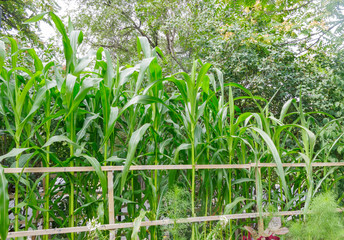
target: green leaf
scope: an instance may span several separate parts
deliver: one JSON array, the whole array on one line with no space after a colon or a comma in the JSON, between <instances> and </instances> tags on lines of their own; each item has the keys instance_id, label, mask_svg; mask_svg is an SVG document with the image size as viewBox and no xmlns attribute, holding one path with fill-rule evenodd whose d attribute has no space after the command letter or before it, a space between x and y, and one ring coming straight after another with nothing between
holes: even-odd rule
<instances>
[{"instance_id":1,"label":"green leaf","mask_svg":"<svg viewBox=\"0 0 344 240\"><path fill-rule=\"evenodd\" d=\"M60 18L52 12L50 12L50 15L55 25L58 30L62 35L64 39L68 39L69 40L68 36L67 35L65 27Z\"/></svg>"},{"instance_id":2,"label":"green leaf","mask_svg":"<svg viewBox=\"0 0 344 240\"><path fill-rule=\"evenodd\" d=\"M281 111L279 120L282 122L283 122L284 118L288 111L290 106L293 101L295 102L295 100L293 99L291 99L287 101L283 106Z\"/></svg>"},{"instance_id":3,"label":"green leaf","mask_svg":"<svg viewBox=\"0 0 344 240\"><path fill-rule=\"evenodd\" d=\"M198 74L196 84L196 88L198 89L201 85L202 87L204 77L205 77L209 69L212 65L209 63L205 63L207 64L204 64ZM209 78L208 81L209 83Z\"/></svg>"},{"instance_id":4,"label":"green leaf","mask_svg":"<svg viewBox=\"0 0 344 240\"><path fill-rule=\"evenodd\" d=\"M98 176L101 184L103 196L104 196L104 200L105 200L107 192L107 181L106 177L104 173L101 169L101 166L97 159L93 157L91 157L85 154L76 154L77 157L84 157L92 166L95 169L96 173Z\"/></svg>"},{"instance_id":5,"label":"green leaf","mask_svg":"<svg viewBox=\"0 0 344 240\"><path fill-rule=\"evenodd\" d=\"M140 65L140 68L139 75L136 82L135 93L136 94L138 93L141 87L142 82L144 78L145 73L147 69L151 63L155 58L147 58L143 59Z\"/></svg>"},{"instance_id":6,"label":"green leaf","mask_svg":"<svg viewBox=\"0 0 344 240\"><path fill-rule=\"evenodd\" d=\"M205 76L203 79L202 86L203 91L208 94L209 94L209 90L210 80L209 76Z\"/></svg>"},{"instance_id":7,"label":"green leaf","mask_svg":"<svg viewBox=\"0 0 344 240\"><path fill-rule=\"evenodd\" d=\"M122 198L115 196L114 195L114 199L121 202L121 203L126 204L137 204L137 202Z\"/></svg>"},{"instance_id":8,"label":"green leaf","mask_svg":"<svg viewBox=\"0 0 344 240\"><path fill-rule=\"evenodd\" d=\"M130 101L126 103L126 104L122 109L119 115L120 115L129 107L135 104L146 104L159 103L164 104L164 103L161 99L148 95L140 95L133 97Z\"/></svg>"},{"instance_id":9,"label":"green leaf","mask_svg":"<svg viewBox=\"0 0 344 240\"><path fill-rule=\"evenodd\" d=\"M113 132L119 112L117 107L111 107L110 110L110 116L108 124L106 131L106 134L103 141L102 145L108 140L110 136Z\"/></svg>"},{"instance_id":10,"label":"green leaf","mask_svg":"<svg viewBox=\"0 0 344 240\"><path fill-rule=\"evenodd\" d=\"M66 72L69 73L71 69L71 65L73 62L73 50L72 48L70 39L69 39L67 34L66 29L60 18L57 16L52 12L50 12L50 15L58 31L62 34L63 38L62 40L66 62Z\"/></svg>"},{"instance_id":11,"label":"green leaf","mask_svg":"<svg viewBox=\"0 0 344 240\"><path fill-rule=\"evenodd\" d=\"M89 202L80 206L80 207L74 210L74 214L76 214L83 209L95 203L99 202L99 200L97 200L95 201Z\"/></svg>"},{"instance_id":12,"label":"green leaf","mask_svg":"<svg viewBox=\"0 0 344 240\"><path fill-rule=\"evenodd\" d=\"M40 88L37 93L33 104L30 110L30 111L22 122L21 124L25 124L25 123L40 107L42 103L46 96L45 93L46 95L47 88L44 86Z\"/></svg>"},{"instance_id":13,"label":"green leaf","mask_svg":"<svg viewBox=\"0 0 344 240\"><path fill-rule=\"evenodd\" d=\"M146 58L150 58L151 56L151 50L149 42L147 38L145 37L140 36L139 38L138 36L137 42L137 46L138 54L140 55L141 50L143 51L145 59Z\"/></svg>"},{"instance_id":14,"label":"green leaf","mask_svg":"<svg viewBox=\"0 0 344 240\"><path fill-rule=\"evenodd\" d=\"M15 157L25 151L31 148L13 148L11 151L4 155L0 156L0 163L3 159L11 157Z\"/></svg>"},{"instance_id":15,"label":"green leaf","mask_svg":"<svg viewBox=\"0 0 344 240\"><path fill-rule=\"evenodd\" d=\"M232 185L245 183L246 182L255 182L255 180L254 179L246 178L242 178L232 181Z\"/></svg>"},{"instance_id":16,"label":"green leaf","mask_svg":"<svg viewBox=\"0 0 344 240\"><path fill-rule=\"evenodd\" d=\"M45 148L56 142L67 142L71 144L75 145L77 144L72 141L72 140L65 136L61 135L56 135L58 136L54 136L49 139L42 147L43 148Z\"/></svg>"},{"instance_id":17,"label":"green leaf","mask_svg":"<svg viewBox=\"0 0 344 240\"><path fill-rule=\"evenodd\" d=\"M115 74L114 73L114 69L112 64L112 60L109 51L105 50L104 51L105 53L107 66L106 71L106 75L104 81L105 81L105 85L109 88L112 88L113 84L113 79Z\"/></svg>"},{"instance_id":18,"label":"green leaf","mask_svg":"<svg viewBox=\"0 0 344 240\"><path fill-rule=\"evenodd\" d=\"M68 113L65 118L66 119L79 105L84 99L86 96L89 90L99 83L102 80L98 78L86 78L82 83L81 88L76 96L73 101L72 104L71 108L70 108Z\"/></svg>"},{"instance_id":19,"label":"green leaf","mask_svg":"<svg viewBox=\"0 0 344 240\"><path fill-rule=\"evenodd\" d=\"M42 13L41 13L25 21L23 24L27 24L37 22L41 20L41 18L42 20L44 16L50 12L44 12Z\"/></svg>"},{"instance_id":20,"label":"green leaf","mask_svg":"<svg viewBox=\"0 0 344 240\"><path fill-rule=\"evenodd\" d=\"M142 221L146 214L146 211L145 211L141 209L139 216L136 218L135 219L133 223L133 231L131 237L132 240L137 240L139 239L138 234L140 227Z\"/></svg>"},{"instance_id":21,"label":"green leaf","mask_svg":"<svg viewBox=\"0 0 344 240\"><path fill-rule=\"evenodd\" d=\"M175 164L179 164L179 153L182 149L183 150L191 149L191 144L187 143L182 143L184 144L179 145L175 151L174 154L173 163Z\"/></svg>"},{"instance_id":22,"label":"green leaf","mask_svg":"<svg viewBox=\"0 0 344 240\"><path fill-rule=\"evenodd\" d=\"M5 175L3 167L0 164L0 224L0 235L2 240L6 240L8 232L9 226L9 216L8 212L9 204L8 185L7 178L6 180Z\"/></svg>"},{"instance_id":23,"label":"green leaf","mask_svg":"<svg viewBox=\"0 0 344 240\"><path fill-rule=\"evenodd\" d=\"M17 100L16 111L18 115L21 115L21 113L23 106L26 102L26 98L28 93L32 86L35 80L35 78L42 74L40 73L42 72L36 72L26 84L18 99Z\"/></svg>"},{"instance_id":24,"label":"green leaf","mask_svg":"<svg viewBox=\"0 0 344 240\"><path fill-rule=\"evenodd\" d=\"M162 100L158 98L150 96L151 95L139 95L134 97L128 102L126 104L121 110L117 116L118 117L114 120L111 119L111 115L110 117L110 121L108 122L113 122L110 124L114 124L119 117L123 114L126 109L133 105L138 104L145 104L160 103L165 105L166 106ZM101 146L105 145L104 144L109 138L111 134L112 133L108 134L104 138L102 143ZM115 111L114 112L115 114Z\"/></svg>"},{"instance_id":25,"label":"green leaf","mask_svg":"<svg viewBox=\"0 0 344 240\"><path fill-rule=\"evenodd\" d=\"M146 123L133 133L130 139L129 143L127 156L124 168L122 173L121 186L121 191L122 191L126 182L127 174L128 176L129 169L135 156L137 146L140 141L148 128L152 125L148 124L150 123Z\"/></svg>"},{"instance_id":26,"label":"green leaf","mask_svg":"<svg viewBox=\"0 0 344 240\"><path fill-rule=\"evenodd\" d=\"M225 207L224 213L226 214L230 214L231 211L235 206L236 205L240 202L242 202L246 200L250 200L249 199L242 197L237 197L236 199L229 204L228 203Z\"/></svg>"},{"instance_id":27,"label":"green leaf","mask_svg":"<svg viewBox=\"0 0 344 240\"><path fill-rule=\"evenodd\" d=\"M105 216L104 209L104 203L102 202L100 202L97 209L97 213L100 223L104 224L104 214Z\"/></svg>"},{"instance_id":28,"label":"green leaf","mask_svg":"<svg viewBox=\"0 0 344 240\"><path fill-rule=\"evenodd\" d=\"M84 37L84 36L82 31L80 31L78 37L78 41L77 42L79 46L82 42Z\"/></svg>"},{"instance_id":29,"label":"green leaf","mask_svg":"<svg viewBox=\"0 0 344 240\"><path fill-rule=\"evenodd\" d=\"M18 49L18 45L16 40L10 37L8 38L11 44L11 54L12 58L11 60L12 64L12 68L16 68L17 64L18 57L16 53L17 53Z\"/></svg>"},{"instance_id":30,"label":"green leaf","mask_svg":"<svg viewBox=\"0 0 344 240\"><path fill-rule=\"evenodd\" d=\"M283 188L289 200L290 197L289 194L289 189L286 183L284 171L280 157L275 145L269 136L262 130L258 128L254 127L252 127L252 129L259 133L264 140L271 152L276 163L277 167L277 172L281 180Z\"/></svg>"},{"instance_id":31,"label":"green leaf","mask_svg":"<svg viewBox=\"0 0 344 240\"><path fill-rule=\"evenodd\" d=\"M43 71L43 66L42 62L39 58L35 50L33 49L27 49L26 51L30 54L34 61L35 68L36 72L41 71Z\"/></svg>"},{"instance_id":32,"label":"green leaf","mask_svg":"<svg viewBox=\"0 0 344 240\"><path fill-rule=\"evenodd\" d=\"M124 163L126 159L124 158L120 158L117 156L112 156L106 159L107 162Z\"/></svg>"},{"instance_id":33,"label":"green leaf","mask_svg":"<svg viewBox=\"0 0 344 240\"><path fill-rule=\"evenodd\" d=\"M77 133L77 138L76 142L79 143L80 141L84 136L86 132L93 120L97 119L99 116L99 114L96 114L92 115L86 118L83 125L82 129Z\"/></svg>"},{"instance_id":34,"label":"green leaf","mask_svg":"<svg viewBox=\"0 0 344 240\"><path fill-rule=\"evenodd\" d=\"M0 41L0 73L1 73L4 63L6 56L6 50L5 45L3 41Z\"/></svg>"},{"instance_id":35,"label":"green leaf","mask_svg":"<svg viewBox=\"0 0 344 240\"><path fill-rule=\"evenodd\" d=\"M93 52L90 53L86 56L80 59L79 63L77 65L74 70L73 75L77 76L91 63L93 59L91 57L93 54Z\"/></svg>"},{"instance_id":36,"label":"green leaf","mask_svg":"<svg viewBox=\"0 0 344 240\"><path fill-rule=\"evenodd\" d=\"M37 152L26 154L22 154L19 159L19 168L23 168L32 157L33 157L39 152L35 151ZM10 167L13 168L17 167L16 166L16 162L14 161L11 165Z\"/></svg>"}]
</instances>

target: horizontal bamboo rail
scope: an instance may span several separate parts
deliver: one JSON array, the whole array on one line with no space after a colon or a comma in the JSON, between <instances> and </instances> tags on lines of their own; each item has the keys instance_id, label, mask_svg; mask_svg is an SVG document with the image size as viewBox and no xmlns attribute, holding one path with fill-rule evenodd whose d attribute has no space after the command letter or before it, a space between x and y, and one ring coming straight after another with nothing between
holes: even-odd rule
<instances>
[{"instance_id":1,"label":"horizontal bamboo rail","mask_svg":"<svg viewBox=\"0 0 344 240\"><path fill-rule=\"evenodd\" d=\"M194 217L173 220L169 219L165 220L145 221L141 223L141 227L165 225L177 223L187 223L202 222L217 221L224 217L228 219L238 219L255 218L259 216L259 213L244 213L242 214L236 214L212 216ZM94 167L32 167L30 168L5 168L3 172L7 174L22 173L51 173L86 172L95 171ZM8 233L8 238L47 235L62 234L84 232L90 231L85 225L81 227L61 228L51 229L11 232ZM277 164L273 163L250 163L246 164L224 164L202 165L196 165L195 170L210 169L244 169L270 167L277 167ZM132 171L147 170L188 170L192 169L192 165L136 165L131 167L128 169ZM113 187L111 179L113 179L113 171L123 171L124 166L102 166L101 170L108 173L108 196L112 198L113 194ZM98 230L111 230L111 237L114 238L114 230L133 227L133 222L129 223L114 223L111 220L112 223L100 226ZM344 162L333 162L323 163L315 162L310 164L313 167L337 167L344 166ZM282 211L273 215L286 216L298 215L303 214L303 211ZM307 164L303 163L283 163L282 167L307 167ZM108 208L110 216L114 219L114 205L113 201L108 201ZM262 216L267 216L271 213L262 213Z\"/></svg>"},{"instance_id":2,"label":"horizontal bamboo rail","mask_svg":"<svg viewBox=\"0 0 344 240\"><path fill-rule=\"evenodd\" d=\"M89 166L90 167L41 167L19 168L4 168L4 173L8 174L13 173L50 173L73 172L86 172L95 171L93 167ZM196 170L209 169L248 169L258 167L258 168L269 167L277 167L277 164L273 163L251 163L247 164L223 164L201 165L196 165L195 168ZM130 166L129 170L133 171L146 170L191 170L193 165L133 165L135 166ZM315 162L310 165L313 167L337 167L344 166L344 162L331 162L325 163ZM111 171L123 171L124 166L102 166L101 170L106 172ZM303 163L283 163L282 166L285 167L307 167L307 164Z\"/></svg>"},{"instance_id":3,"label":"horizontal bamboo rail","mask_svg":"<svg viewBox=\"0 0 344 240\"><path fill-rule=\"evenodd\" d=\"M156 226L173 224L178 223L190 223L210 221L219 221L222 217L226 217L228 219L241 219L254 218L259 217L259 213L244 213L242 214L236 214L222 215L212 216L194 217L178 219L176 220L172 219L149 221L143 221L140 226L143 227ZM64 234L76 232L86 232L90 230L85 226L81 227L61 228L53 229L39 230L35 230L16 232L9 232L7 237L11 237L38 236L43 235ZM113 230L133 227L133 222L129 223L122 223L108 224L102 225L97 229L102 230ZM303 214L303 211L284 211L282 212L274 213L274 215L283 216L288 216L299 215ZM271 213L262 213L262 216L267 216L271 215Z\"/></svg>"},{"instance_id":4,"label":"horizontal bamboo rail","mask_svg":"<svg viewBox=\"0 0 344 240\"><path fill-rule=\"evenodd\" d=\"M43 220L42 218L35 220L31 223L34 224L36 224L40 222L40 221L44 221ZM20 220L22 221L18 221L20 222L18 223L22 225L26 223L25 222L24 220ZM52 218L51 218L50 217L49 222L52 222L56 220ZM63 220L63 218L61 217L57 217L58 219ZM10 225L11 226L12 226L15 224L11 222Z\"/></svg>"}]
</instances>

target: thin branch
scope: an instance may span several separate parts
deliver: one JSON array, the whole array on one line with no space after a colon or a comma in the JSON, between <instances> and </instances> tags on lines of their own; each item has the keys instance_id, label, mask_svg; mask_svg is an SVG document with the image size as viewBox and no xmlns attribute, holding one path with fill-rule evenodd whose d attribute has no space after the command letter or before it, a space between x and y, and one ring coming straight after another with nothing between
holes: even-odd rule
<instances>
[{"instance_id":1,"label":"thin branch","mask_svg":"<svg viewBox=\"0 0 344 240\"><path fill-rule=\"evenodd\" d=\"M316 45L325 34L327 32L322 32L324 33L320 36L319 36L317 40L309 46L303 51L298 54L300 55L305 52L306 52L311 48Z\"/></svg>"},{"instance_id":2,"label":"thin branch","mask_svg":"<svg viewBox=\"0 0 344 240\"><path fill-rule=\"evenodd\" d=\"M122 50L126 52L129 52L127 48L123 47L122 45L117 42L116 42L112 44L99 44L95 43L88 39L86 39L86 41L91 43L92 46L97 47L113 48L121 49Z\"/></svg>"},{"instance_id":3,"label":"thin branch","mask_svg":"<svg viewBox=\"0 0 344 240\"><path fill-rule=\"evenodd\" d=\"M297 7L290 9L283 10L283 12L286 12L295 11L302 8L306 6L313 1L309 1L305 3L306 4L301 5L298 7Z\"/></svg>"},{"instance_id":4,"label":"thin branch","mask_svg":"<svg viewBox=\"0 0 344 240\"><path fill-rule=\"evenodd\" d=\"M166 35L167 44L167 48L172 58L180 67L184 72L187 72L186 68L184 67L180 61L176 58L173 48L173 43L170 38L170 34L169 31L166 31L165 35Z\"/></svg>"},{"instance_id":5,"label":"thin branch","mask_svg":"<svg viewBox=\"0 0 344 240\"><path fill-rule=\"evenodd\" d=\"M329 28L330 29L320 31L315 33L313 33L306 37L300 39L292 40L294 41L285 42L277 44L277 45L281 46L291 44L297 43L308 39L319 34L323 34L320 36L324 36L323 35L331 30L336 27L339 23L337 23L335 24Z\"/></svg>"},{"instance_id":6,"label":"thin branch","mask_svg":"<svg viewBox=\"0 0 344 240\"><path fill-rule=\"evenodd\" d=\"M306 6L312 2L311 0L309 1L304 4L294 8L290 9L280 10L280 11L278 10L274 11L266 12L266 14L270 15L274 15L272 14L279 16L277 15L281 15L287 12L295 11L300 9Z\"/></svg>"},{"instance_id":7,"label":"thin branch","mask_svg":"<svg viewBox=\"0 0 344 240\"><path fill-rule=\"evenodd\" d=\"M121 12L125 17L126 18L132 23L134 27L142 36L146 37L148 41L152 48L156 47L150 38L144 33L140 27L140 26L137 25L134 20L130 17L122 10Z\"/></svg>"}]
</instances>

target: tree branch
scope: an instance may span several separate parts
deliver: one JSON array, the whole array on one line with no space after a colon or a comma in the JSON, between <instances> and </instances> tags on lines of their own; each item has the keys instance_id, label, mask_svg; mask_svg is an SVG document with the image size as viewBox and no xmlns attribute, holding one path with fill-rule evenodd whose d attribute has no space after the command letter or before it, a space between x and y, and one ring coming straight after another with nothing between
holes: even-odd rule
<instances>
[{"instance_id":1,"label":"tree branch","mask_svg":"<svg viewBox=\"0 0 344 240\"><path fill-rule=\"evenodd\" d=\"M334 28L338 25L340 24L338 23L335 24L329 28L330 29L320 31L315 33L313 33L306 37L300 39L292 40L294 41L285 42L277 44L277 45L281 46L291 44L300 42L308 39L319 34L323 34L319 37L321 38L326 32L328 32Z\"/></svg>"},{"instance_id":2,"label":"tree branch","mask_svg":"<svg viewBox=\"0 0 344 240\"><path fill-rule=\"evenodd\" d=\"M140 27L140 26L137 25L134 20L130 17L122 10L121 12L123 16L132 23L134 28L143 36L147 38L148 41L152 48L156 47L150 38L144 33Z\"/></svg>"},{"instance_id":3,"label":"tree branch","mask_svg":"<svg viewBox=\"0 0 344 240\"><path fill-rule=\"evenodd\" d=\"M187 72L186 68L184 67L180 61L176 58L173 48L173 43L170 38L170 34L169 31L170 30L166 31L165 35L166 35L167 44L167 48L172 58L180 67L184 72Z\"/></svg>"}]
</instances>

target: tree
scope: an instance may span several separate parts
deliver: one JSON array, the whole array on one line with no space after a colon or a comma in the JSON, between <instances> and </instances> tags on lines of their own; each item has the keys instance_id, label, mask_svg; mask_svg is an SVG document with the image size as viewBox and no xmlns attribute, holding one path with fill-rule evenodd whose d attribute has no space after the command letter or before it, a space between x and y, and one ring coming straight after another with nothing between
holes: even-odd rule
<instances>
[{"instance_id":1,"label":"tree","mask_svg":"<svg viewBox=\"0 0 344 240\"><path fill-rule=\"evenodd\" d=\"M114 57L128 64L135 60L136 52L135 43L137 35L146 37L152 47L159 47L164 54L164 66L170 73L179 70L190 71L192 59L198 58L211 63L223 70L227 81L237 82L251 89L253 93L270 99L274 96L272 107L277 111L287 99L297 97L302 89L306 109L311 110L317 106L321 106L322 100L327 98L320 94L318 98L314 98L314 89L321 88L321 83L331 81L328 75L323 74L323 69L314 67L322 64L322 59L330 59L334 57L330 51L343 45L341 37L344 25L343 2L339 0L329 1L325 0L315 1L303 0L281 1L257 1L253 0L225 1L210 1L202 0L180 1L139 0L135 1L115 0L102 1L98 0L79 0L81 6L75 17L78 27L84 29L87 33L89 43L95 47L101 46L110 49ZM329 73L333 72L329 66L325 69Z\"/></svg>"},{"instance_id":2,"label":"tree","mask_svg":"<svg viewBox=\"0 0 344 240\"><path fill-rule=\"evenodd\" d=\"M1 16L1 32L0 36L9 35L13 37L20 38L25 41L30 41L35 43L39 43L39 36L37 35L38 25L27 25L22 23L26 20L33 16L45 11L54 11L58 9L58 6L54 0L41 1L35 0L14 0L10 1L6 1L1 1L0 9L2 13Z\"/></svg>"}]
</instances>

